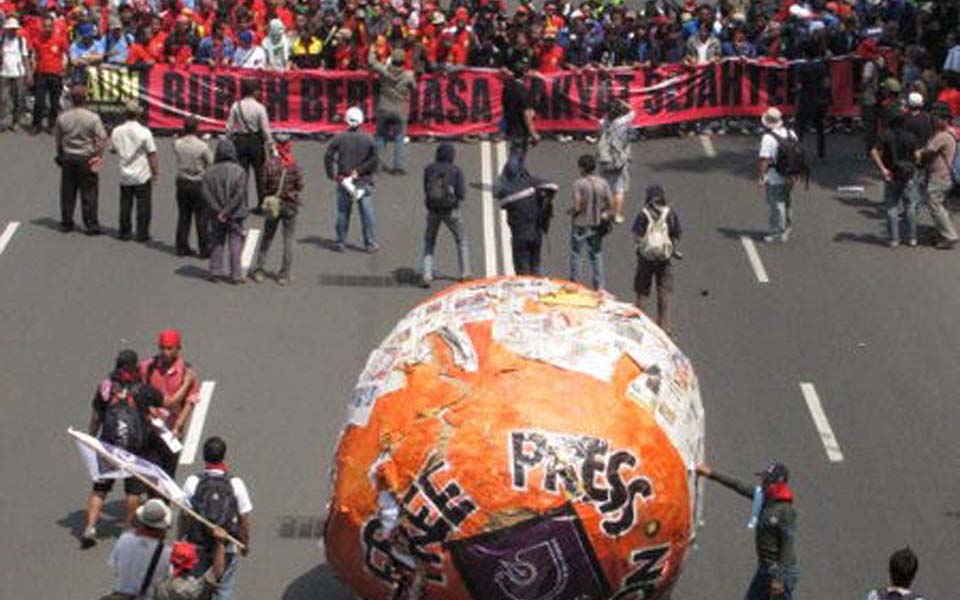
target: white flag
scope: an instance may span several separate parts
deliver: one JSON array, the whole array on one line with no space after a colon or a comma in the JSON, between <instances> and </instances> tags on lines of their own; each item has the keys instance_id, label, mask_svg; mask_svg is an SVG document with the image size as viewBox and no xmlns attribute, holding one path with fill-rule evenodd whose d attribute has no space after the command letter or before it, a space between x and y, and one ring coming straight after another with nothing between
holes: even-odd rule
<instances>
[{"instance_id":1,"label":"white flag","mask_svg":"<svg viewBox=\"0 0 960 600\"><path fill-rule=\"evenodd\" d=\"M75 442L91 478L95 480L104 479L119 479L128 477L134 472L156 486L167 497L177 503L184 503L185 494L178 484L159 466L134 454L84 433L69 429L68 433L75 438Z\"/></svg>"}]
</instances>

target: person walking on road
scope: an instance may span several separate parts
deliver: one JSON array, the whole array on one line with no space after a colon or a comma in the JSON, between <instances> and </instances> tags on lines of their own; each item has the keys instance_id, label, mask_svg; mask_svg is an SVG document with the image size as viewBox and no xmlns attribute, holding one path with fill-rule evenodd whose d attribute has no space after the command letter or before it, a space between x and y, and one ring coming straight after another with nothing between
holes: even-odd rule
<instances>
[{"instance_id":1,"label":"person walking on road","mask_svg":"<svg viewBox=\"0 0 960 600\"><path fill-rule=\"evenodd\" d=\"M754 529L758 565L744 600L792 600L798 575L794 545L795 541L797 514L793 505L794 495L789 485L789 471L783 463L771 462L763 471L756 474L760 479L760 485L753 486L739 480L719 473L706 465L697 466L697 474L712 480L753 501L753 508L748 527Z\"/></svg>"},{"instance_id":2,"label":"person walking on road","mask_svg":"<svg viewBox=\"0 0 960 600\"><path fill-rule=\"evenodd\" d=\"M159 394L147 394L138 366L138 355L132 350L123 350L117 356L114 370L99 385L93 400L91 417L88 433L103 441L139 456L148 458L148 420L160 407ZM106 497L114 487L115 479L96 480L86 503L85 527L81 536L81 545L86 548L96 544L96 530ZM125 496L125 525L131 524L145 486L139 479L131 476L123 479Z\"/></svg>"},{"instance_id":3,"label":"person walking on road","mask_svg":"<svg viewBox=\"0 0 960 600\"><path fill-rule=\"evenodd\" d=\"M832 89L829 66L818 46L811 41L805 44L803 52L804 60L798 63L797 84L797 92L796 132L800 141L812 125L816 133L817 149L817 157L824 160L826 147L825 121L831 100Z\"/></svg>"},{"instance_id":4,"label":"person walking on road","mask_svg":"<svg viewBox=\"0 0 960 600\"><path fill-rule=\"evenodd\" d=\"M20 34L20 22L14 17L9 17L4 20L2 35L0 35L0 49L2 56L0 63L0 126L13 131L19 130L23 117L26 113L26 89L33 86L34 64L33 57L27 39ZM10 117L10 125L5 125L8 113Z\"/></svg>"},{"instance_id":5,"label":"person walking on road","mask_svg":"<svg viewBox=\"0 0 960 600\"><path fill-rule=\"evenodd\" d=\"M795 133L784 125L781 110L771 106L762 115L761 122L766 131L762 134L758 164L759 178L758 183L765 191L765 197L770 209L770 232L762 238L766 242L788 242L792 227L792 201L791 196L793 180L789 175L778 170L783 163L781 153L787 144L796 143L798 139Z\"/></svg>"},{"instance_id":6,"label":"person walking on road","mask_svg":"<svg viewBox=\"0 0 960 600\"><path fill-rule=\"evenodd\" d=\"M193 574L199 562L196 546L189 542L177 542L173 544L169 558L171 569L170 577L156 586L153 600L211 600L218 587L225 569L227 540L226 533L221 527L215 527L212 532L214 547L212 565L199 577Z\"/></svg>"},{"instance_id":7,"label":"person walking on road","mask_svg":"<svg viewBox=\"0 0 960 600\"><path fill-rule=\"evenodd\" d=\"M111 135L111 151L119 157L120 177L119 240L130 240L132 229L131 221L134 203L136 198L136 241L145 242L150 240L150 227L152 207L152 188L159 175L159 164L156 145L151 131L138 121L141 113L138 100L128 100L125 106L126 121L114 129Z\"/></svg>"},{"instance_id":8,"label":"person walking on road","mask_svg":"<svg viewBox=\"0 0 960 600\"><path fill-rule=\"evenodd\" d=\"M212 282L218 281L221 276L224 246L229 245L229 257L231 282L235 284L244 283L241 273L240 256L244 238L244 220L248 214L246 202L247 196L247 172L238 164L235 146L229 139L220 139L216 147L214 164L205 171L202 182L202 190L209 217L211 242L210 268L208 279Z\"/></svg>"},{"instance_id":9,"label":"person walking on road","mask_svg":"<svg viewBox=\"0 0 960 600\"><path fill-rule=\"evenodd\" d=\"M652 292L654 281L656 282L657 298L657 324L667 335L672 335L670 315L671 300L674 289L673 259L681 233L680 221L673 207L669 205L663 188L658 185L650 185L646 191L646 203L634 220L632 229L636 244L637 265L634 280L637 307L644 311Z\"/></svg>"},{"instance_id":10,"label":"person walking on road","mask_svg":"<svg viewBox=\"0 0 960 600\"><path fill-rule=\"evenodd\" d=\"M528 59L522 58L513 63L511 70L512 76L504 83L501 99L503 110L506 139L509 145L509 152L507 164L513 164L511 171L515 172L526 168L525 158L530 145L536 145L541 139L536 127L535 120L536 113L524 81L529 68Z\"/></svg>"},{"instance_id":11,"label":"person walking on road","mask_svg":"<svg viewBox=\"0 0 960 600\"><path fill-rule=\"evenodd\" d=\"M547 232L552 214L553 199L558 189L558 185L531 176L519 161L508 161L495 187L494 194L499 202L500 208L506 211L511 237L512 258L515 274L539 276L541 272L541 248L543 237Z\"/></svg>"},{"instance_id":12,"label":"person walking on road","mask_svg":"<svg viewBox=\"0 0 960 600\"><path fill-rule=\"evenodd\" d=\"M871 157L880 171L884 182L884 202L887 215L888 243L891 248L899 247L900 243L900 212L905 216L907 228L907 243L912 247L917 245L917 207L922 195L922 182L915 158L916 152L921 145L913 134L904 128L904 115L895 109L886 116L886 129L880 133L877 144L871 151Z\"/></svg>"},{"instance_id":13,"label":"person walking on road","mask_svg":"<svg viewBox=\"0 0 960 600\"><path fill-rule=\"evenodd\" d=\"M612 105L608 116L600 121L600 132L597 147L597 160L601 174L613 192L613 205L614 221L621 224L624 220L623 211L625 196L629 190L630 182L629 170L631 159L630 133L635 114L628 102L622 99Z\"/></svg>"},{"instance_id":14,"label":"person walking on road","mask_svg":"<svg viewBox=\"0 0 960 600\"><path fill-rule=\"evenodd\" d=\"M175 187L178 213L175 241L177 256L192 256L196 254L189 244L191 222L195 223L199 256L203 258L209 258L210 252L208 212L205 207L202 189L202 181L205 171L213 162L213 153L208 144L197 136L199 121L195 116L188 116L184 123L184 134L174 142L173 147L177 168Z\"/></svg>"},{"instance_id":15,"label":"person walking on road","mask_svg":"<svg viewBox=\"0 0 960 600\"><path fill-rule=\"evenodd\" d=\"M355 106L347 110L345 118L348 129L336 135L327 146L324 159L325 169L328 177L336 182L336 214L335 218L336 240L334 251L344 252L353 203L357 203L360 215L365 250L372 254L380 250L376 241L375 218L373 203L373 177L378 165L378 154L376 144L370 135L360 130L363 120L363 111Z\"/></svg>"},{"instance_id":16,"label":"person walking on road","mask_svg":"<svg viewBox=\"0 0 960 600\"><path fill-rule=\"evenodd\" d=\"M248 490L243 480L235 475L225 464L227 445L222 438L214 436L207 439L203 446L204 470L187 478L184 484L184 491L188 505L199 514L224 530L243 544L240 554L246 556L250 549L251 515L253 508ZM212 566L215 557L217 541L208 527L186 516L180 516L180 537L197 545L199 561L194 571L194 575L201 576ZM216 600L232 600L234 596L238 563L236 546L231 543L225 549L225 564L220 584L212 597Z\"/></svg>"},{"instance_id":17,"label":"person walking on road","mask_svg":"<svg viewBox=\"0 0 960 600\"><path fill-rule=\"evenodd\" d=\"M406 55L403 49L397 48L391 53L389 65L385 65L377 60L376 46L371 46L369 53L369 63L372 70L378 73L380 88L375 116L376 128L376 141L381 160L387 173L399 175L405 174L405 141L411 96L416 90L416 79L413 71L405 67ZM386 144L389 140L394 143L394 152L392 166L388 166L385 154Z\"/></svg>"},{"instance_id":18,"label":"person walking on road","mask_svg":"<svg viewBox=\"0 0 960 600\"><path fill-rule=\"evenodd\" d=\"M890 556L889 567L890 585L872 590L867 596L867 600L925 600L924 596L912 590L911 587L919 567L918 558L910 548L908 547L896 551Z\"/></svg>"},{"instance_id":19,"label":"person walking on road","mask_svg":"<svg viewBox=\"0 0 960 600\"><path fill-rule=\"evenodd\" d=\"M226 123L226 132L228 137L234 144L237 157L237 163L244 169L245 177L249 177L249 171L253 171L257 200L257 204L254 213L259 214L264 195L263 188L263 170L267 152L272 144L272 133L267 110L259 99L260 91L258 79L242 79L241 84L241 98L231 106ZM248 204L245 196L244 205Z\"/></svg>"},{"instance_id":20,"label":"person walking on road","mask_svg":"<svg viewBox=\"0 0 960 600\"><path fill-rule=\"evenodd\" d=\"M290 285L296 220L300 203L300 194L303 188L302 174L293 152L291 138L286 134L276 133L274 137L275 155L270 158L265 165L264 184L268 199L265 203L265 215L264 232L252 277L255 282L262 283L266 278L264 267L270 247L279 226L283 229L283 247L281 267L277 277L277 283L282 286ZM270 197L276 198L276 212L272 213L268 206Z\"/></svg>"},{"instance_id":21,"label":"person walking on road","mask_svg":"<svg viewBox=\"0 0 960 600\"><path fill-rule=\"evenodd\" d=\"M952 172L957 149L957 141L950 129L951 115L947 104L936 102L931 108L934 133L923 149L918 151L918 159L924 165L926 177L926 204L938 233L938 239L935 243L935 248L946 250L954 248L959 238L946 205L946 197L952 186Z\"/></svg>"},{"instance_id":22,"label":"person walking on road","mask_svg":"<svg viewBox=\"0 0 960 600\"><path fill-rule=\"evenodd\" d=\"M73 218L78 193L80 195L85 232L90 236L100 235L101 231L98 216L99 171L102 164L102 155L108 135L99 116L86 108L87 92L84 86L74 86L71 91L72 106L58 116L54 129L55 147L55 162L61 169L60 198L61 217L60 228L65 234L74 230Z\"/></svg>"},{"instance_id":23,"label":"person walking on road","mask_svg":"<svg viewBox=\"0 0 960 600\"><path fill-rule=\"evenodd\" d=\"M158 354L140 363L140 371L143 381L160 391L162 401L164 426L179 440L183 437L195 406L199 400L199 377L197 372L182 356L182 335L177 329L159 331L157 338ZM176 476L179 454L164 445L157 445L155 462L172 477Z\"/></svg>"},{"instance_id":24,"label":"person walking on road","mask_svg":"<svg viewBox=\"0 0 960 600\"><path fill-rule=\"evenodd\" d=\"M599 290L605 289L603 250L602 246L604 237L609 233L614 216L616 204L616 194L612 191L608 181L596 174L597 162L593 155L585 154L578 159L580 178L574 182L572 192L572 205L569 211L571 219L570 264L570 279L575 282L580 282L583 253L586 248L593 272L593 288Z\"/></svg>"},{"instance_id":25,"label":"person walking on road","mask_svg":"<svg viewBox=\"0 0 960 600\"><path fill-rule=\"evenodd\" d=\"M119 537L107 561L112 570L114 578L113 593L100 600L132 600L140 598L152 598L156 584L164 579L169 572L171 548L163 540L172 523L172 511L161 499L151 499L136 510L136 520L132 529L125 532Z\"/></svg>"},{"instance_id":26,"label":"person walking on road","mask_svg":"<svg viewBox=\"0 0 960 600\"><path fill-rule=\"evenodd\" d=\"M436 150L436 161L424 168L423 181L427 216L422 264L422 287L430 287L433 279L433 259L437 236L441 223L447 226L454 238L457 249L461 281L471 277L471 270L468 243L460 209L466 193L465 180L462 170L455 163L455 150L453 145L443 141Z\"/></svg>"}]
</instances>

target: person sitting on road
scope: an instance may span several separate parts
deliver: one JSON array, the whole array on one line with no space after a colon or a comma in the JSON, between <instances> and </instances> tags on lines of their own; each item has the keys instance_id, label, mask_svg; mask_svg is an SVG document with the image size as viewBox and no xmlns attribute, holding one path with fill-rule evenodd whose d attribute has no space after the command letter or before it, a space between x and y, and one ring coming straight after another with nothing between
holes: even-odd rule
<instances>
[{"instance_id":1,"label":"person sitting on road","mask_svg":"<svg viewBox=\"0 0 960 600\"><path fill-rule=\"evenodd\" d=\"M258 284L266 280L264 265L273 239L280 224L283 229L283 249L281 267L277 277L277 283L282 286L290 285L296 220L300 203L300 193L303 189L302 173L293 151L291 139L288 134L279 133L274 135L274 146L276 154L267 161L264 172L264 188L267 195L275 197L279 202L276 214L271 214L269 210L265 210L264 232L252 277Z\"/></svg>"},{"instance_id":2,"label":"person sitting on road","mask_svg":"<svg viewBox=\"0 0 960 600\"><path fill-rule=\"evenodd\" d=\"M784 464L771 461L764 470L756 474L760 479L760 485L753 486L734 478L716 472L707 465L698 465L696 471L698 475L713 480L747 498L753 500L753 509L748 527L755 530L758 565L744 600L791 600L797 581L796 557L794 548L797 516L793 505L794 495L789 485L789 471Z\"/></svg>"},{"instance_id":3,"label":"person sitting on road","mask_svg":"<svg viewBox=\"0 0 960 600\"><path fill-rule=\"evenodd\" d=\"M908 547L896 551L890 556L889 563L890 586L873 590L867 595L867 600L924 600L923 596L910 589L918 570L918 559L912 550Z\"/></svg>"},{"instance_id":4,"label":"person sitting on road","mask_svg":"<svg viewBox=\"0 0 960 600\"><path fill-rule=\"evenodd\" d=\"M127 349L118 354L114 368L109 377L101 382L94 397L91 418L88 432L102 441L139 456L148 457L151 447L149 419L158 414L162 400L158 392L150 386L144 385L138 366L138 357L135 351ZM82 547L87 548L96 544L97 527L106 497L114 486L115 479L102 479L94 482L92 491L87 499L85 525L81 538ZM124 478L125 506L124 525L131 524L145 486L139 479L131 476Z\"/></svg>"}]
</instances>

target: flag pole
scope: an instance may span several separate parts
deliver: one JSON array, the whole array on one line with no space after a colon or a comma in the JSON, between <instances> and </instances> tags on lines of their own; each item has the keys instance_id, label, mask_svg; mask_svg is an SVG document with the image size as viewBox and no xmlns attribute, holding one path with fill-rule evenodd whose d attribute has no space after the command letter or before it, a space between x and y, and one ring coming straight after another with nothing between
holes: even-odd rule
<instances>
[{"instance_id":1,"label":"flag pole","mask_svg":"<svg viewBox=\"0 0 960 600\"><path fill-rule=\"evenodd\" d=\"M69 427L67 432L77 441L111 463L117 466L123 471L136 478L158 494L175 505L194 519L201 523L212 531L218 526L207 519L186 505L169 496L166 492L132 468L129 463L107 453L96 447L91 445L85 440L79 436L75 435L75 430ZM225 531L227 540L235 544L238 548L243 549L247 548L244 544Z\"/></svg>"}]
</instances>

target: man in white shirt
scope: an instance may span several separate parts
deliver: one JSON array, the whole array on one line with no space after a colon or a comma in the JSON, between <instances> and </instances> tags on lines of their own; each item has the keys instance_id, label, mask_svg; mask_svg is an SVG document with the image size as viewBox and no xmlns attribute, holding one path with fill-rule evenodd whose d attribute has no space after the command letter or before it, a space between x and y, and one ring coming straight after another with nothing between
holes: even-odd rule
<instances>
[{"instance_id":1,"label":"man in white shirt","mask_svg":"<svg viewBox=\"0 0 960 600\"><path fill-rule=\"evenodd\" d=\"M244 544L239 553L246 557L250 549L250 516L252 512L252 503L246 486L242 479L234 475L224 461L227 448L226 443L219 436L213 436L204 441L203 452L205 467L203 472L189 476L183 485L187 503L196 511L209 519L213 518L212 514L205 514L205 507L216 501L221 522L214 523ZM213 564L216 541L211 531L205 526L187 517L182 516L179 523L180 535L198 546L199 561L194 571L195 575L202 576ZM213 596L213 600L232 600L234 596L237 566L237 546L231 543L227 546L224 570L217 590ZM222 490L230 490L222 495Z\"/></svg>"},{"instance_id":2,"label":"man in white shirt","mask_svg":"<svg viewBox=\"0 0 960 600\"><path fill-rule=\"evenodd\" d=\"M789 237L792 225L791 193L793 181L778 172L776 166L779 149L779 139L796 139L796 134L784 126L781 110L770 106L761 117L761 123L766 130L761 139L758 164L758 185L764 188L766 200L770 207L770 233L762 238L766 242L786 242Z\"/></svg>"},{"instance_id":3,"label":"man in white shirt","mask_svg":"<svg viewBox=\"0 0 960 600\"><path fill-rule=\"evenodd\" d=\"M170 548L164 544L165 533L172 523L172 512L160 499L151 499L136 510L136 518L133 529L124 532L118 539L106 562L114 574L113 593L110 597L152 598L154 584L164 580L170 572Z\"/></svg>"},{"instance_id":4,"label":"man in white shirt","mask_svg":"<svg viewBox=\"0 0 960 600\"><path fill-rule=\"evenodd\" d=\"M29 46L26 39L19 34L20 24L16 18L11 17L4 20L0 49L2 49L2 62L0 62L0 130L8 128L15 131L19 128L21 120L26 110L25 91L33 72L33 68ZM12 104L11 120L9 126L5 125L9 109Z\"/></svg>"},{"instance_id":5,"label":"man in white shirt","mask_svg":"<svg viewBox=\"0 0 960 600\"><path fill-rule=\"evenodd\" d=\"M119 239L128 241L131 237L131 220L134 198L136 198L136 241L145 242L150 240L149 230L151 217L152 186L158 175L158 163L157 150L152 133L148 128L139 123L140 107L138 101L130 100L126 105L126 121L111 133L111 151L118 156L120 163L120 198Z\"/></svg>"},{"instance_id":6,"label":"man in white shirt","mask_svg":"<svg viewBox=\"0 0 960 600\"><path fill-rule=\"evenodd\" d=\"M262 69L266 68L266 55L262 46L253 44L254 38L253 33L247 29L239 33L238 38L239 45L236 49L233 57L232 66L245 69Z\"/></svg>"}]
</instances>

